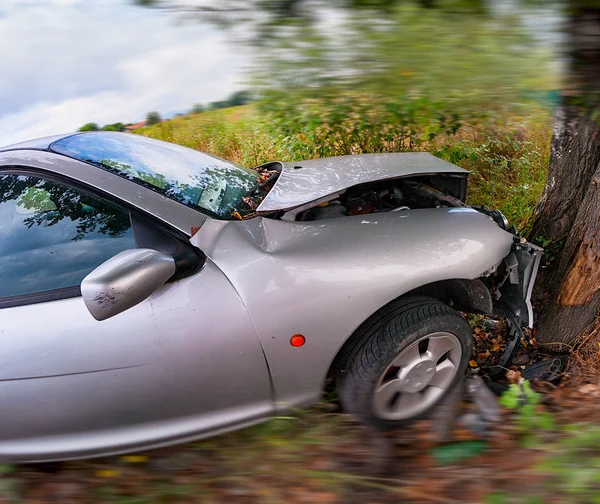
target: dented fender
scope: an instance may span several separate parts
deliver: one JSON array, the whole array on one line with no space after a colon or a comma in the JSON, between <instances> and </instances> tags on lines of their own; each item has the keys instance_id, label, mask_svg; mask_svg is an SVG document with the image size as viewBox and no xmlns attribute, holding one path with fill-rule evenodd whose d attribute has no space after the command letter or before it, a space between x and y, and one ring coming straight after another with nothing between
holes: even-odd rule
<instances>
[{"instance_id":1,"label":"dented fender","mask_svg":"<svg viewBox=\"0 0 600 504\"><path fill-rule=\"evenodd\" d=\"M450 279L474 279L495 268L511 250L513 235L501 229L486 216L469 207L407 210L309 222L289 222L261 217L241 222L208 220L190 241L208 255L230 280L246 307L258 334L270 367L276 400L294 406L306 404L319 399L329 365L343 344L363 322L379 309L398 297L423 285ZM306 344L300 349L291 347L289 341L294 333L306 336ZM307 372L306 362L311 363L311 373Z\"/></svg>"}]
</instances>

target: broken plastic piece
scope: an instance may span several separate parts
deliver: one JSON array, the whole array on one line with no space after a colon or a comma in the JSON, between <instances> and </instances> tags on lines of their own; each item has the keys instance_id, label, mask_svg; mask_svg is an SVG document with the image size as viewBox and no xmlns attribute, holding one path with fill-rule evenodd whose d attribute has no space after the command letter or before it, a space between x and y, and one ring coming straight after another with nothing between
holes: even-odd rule
<instances>
[{"instance_id":1,"label":"broken plastic piece","mask_svg":"<svg viewBox=\"0 0 600 504\"><path fill-rule=\"evenodd\" d=\"M436 440L441 443L446 443L452 441L452 432L455 426L458 417L460 413L460 405L465 393L465 381L462 377L460 382L452 389L433 411L432 420L432 428L435 434Z\"/></svg>"},{"instance_id":2,"label":"broken plastic piece","mask_svg":"<svg viewBox=\"0 0 600 504\"><path fill-rule=\"evenodd\" d=\"M516 318L510 309L501 303L495 303L494 308L495 312L505 317L508 324L508 344L502 356L496 365L492 366L493 370L490 373L490 377L495 378L505 371L511 359L517 344L520 339L524 338L524 334L522 328L520 319Z\"/></svg>"},{"instance_id":3,"label":"broken plastic piece","mask_svg":"<svg viewBox=\"0 0 600 504\"><path fill-rule=\"evenodd\" d=\"M470 430L478 436L483 436L486 432L486 423L480 413L472 412L467 412L461 416L459 420L460 424Z\"/></svg>"},{"instance_id":4,"label":"broken plastic piece","mask_svg":"<svg viewBox=\"0 0 600 504\"><path fill-rule=\"evenodd\" d=\"M467 390L472 400L477 406L483 419L489 422L498 422L501 418L501 411L494 393L489 389L484 381L480 376L475 375L467 378Z\"/></svg>"},{"instance_id":5,"label":"broken plastic piece","mask_svg":"<svg viewBox=\"0 0 600 504\"><path fill-rule=\"evenodd\" d=\"M528 380L537 380L549 382L557 381L561 376L565 369L569 357L565 355L559 355L542 360L530 366L521 372L522 377Z\"/></svg>"}]
</instances>

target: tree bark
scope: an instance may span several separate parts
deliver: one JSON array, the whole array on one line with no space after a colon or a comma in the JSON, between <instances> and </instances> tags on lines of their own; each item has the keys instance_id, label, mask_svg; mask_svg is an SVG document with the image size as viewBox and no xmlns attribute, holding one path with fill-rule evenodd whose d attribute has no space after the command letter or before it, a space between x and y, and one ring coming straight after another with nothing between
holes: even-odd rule
<instances>
[{"instance_id":1,"label":"tree bark","mask_svg":"<svg viewBox=\"0 0 600 504\"><path fill-rule=\"evenodd\" d=\"M572 344L588 325L593 322L600 306L600 123L598 113L598 94L600 90L600 8L571 5L571 17L567 26L570 64L561 106L557 110L553 135L547 184L538 208L531 237L552 240L551 248L557 250L556 261L540 272L535 302L538 319L537 339L544 343L559 343Z\"/></svg>"}]
</instances>

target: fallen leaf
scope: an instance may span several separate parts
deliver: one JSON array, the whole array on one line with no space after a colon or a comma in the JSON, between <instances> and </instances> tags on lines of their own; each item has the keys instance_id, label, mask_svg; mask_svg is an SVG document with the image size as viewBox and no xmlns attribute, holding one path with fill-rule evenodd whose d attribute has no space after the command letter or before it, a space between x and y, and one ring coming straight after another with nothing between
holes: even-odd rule
<instances>
[{"instance_id":1,"label":"fallen leaf","mask_svg":"<svg viewBox=\"0 0 600 504\"><path fill-rule=\"evenodd\" d=\"M592 395L592 396L596 397L600 394L600 390L598 386L593 384L585 384L587 385L580 386L578 390L581 393L587 395Z\"/></svg>"},{"instance_id":2,"label":"fallen leaf","mask_svg":"<svg viewBox=\"0 0 600 504\"><path fill-rule=\"evenodd\" d=\"M508 370L505 375L507 379L510 384L518 384L521 378L521 374L519 371L509 370Z\"/></svg>"},{"instance_id":3,"label":"fallen leaf","mask_svg":"<svg viewBox=\"0 0 600 504\"><path fill-rule=\"evenodd\" d=\"M126 456L122 456L121 459L122 461L130 463L141 463L149 461L147 456L137 455L128 455Z\"/></svg>"},{"instance_id":4,"label":"fallen leaf","mask_svg":"<svg viewBox=\"0 0 600 504\"><path fill-rule=\"evenodd\" d=\"M114 470L104 469L106 470L97 470L95 474L98 477L107 478L111 478L119 476L120 474L118 471Z\"/></svg>"},{"instance_id":5,"label":"fallen leaf","mask_svg":"<svg viewBox=\"0 0 600 504\"><path fill-rule=\"evenodd\" d=\"M473 368L478 367L478 363L474 360L470 360L469 365L469 366Z\"/></svg>"}]
</instances>

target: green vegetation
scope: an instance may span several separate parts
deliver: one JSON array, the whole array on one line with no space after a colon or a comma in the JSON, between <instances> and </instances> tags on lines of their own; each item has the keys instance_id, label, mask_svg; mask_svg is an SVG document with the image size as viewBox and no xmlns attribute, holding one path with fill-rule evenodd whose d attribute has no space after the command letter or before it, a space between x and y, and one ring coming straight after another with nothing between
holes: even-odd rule
<instances>
[{"instance_id":1,"label":"green vegetation","mask_svg":"<svg viewBox=\"0 0 600 504\"><path fill-rule=\"evenodd\" d=\"M320 111L318 107L290 112L295 119L287 121L284 112L270 109L268 104L249 105L201 113L177 118L138 130L140 134L180 144L249 166L254 166L272 160L290 161L334 155L367 152L385 152L414 150L427 151L471 171L468 203L501 209L513 223L523 223L530 214L541 195L545 182L551 133L551 114L540 106L532 107L527 113L508 121L497 121L502 127L490 121L477 127L465 124L437 124L438 133L432 138L431 131L424 125L410 125L399 111L405 111L411 104L397 103L399 108L384 115L360 102L352 109L350 104L339 103L339 107L330 106Z\"/></svg>"},{"instance_id":2,"label":"green vegetation","mask_svg":"<svg viewBox=\"0 0 600 504\"><path fill-rule=\"evenodd\" d=\"M106 125L101 128L104 131L115 131L120 132L125 130L125 124L121 123L122 122L119 122L115 123Z\"/></svg>"},{"instance_id":3,"label":"green vegetation","mask_svg":"<svg viewBox=\"0 0 600 504\"><path fill-rule=\"evenodd\" d=\"M80 127L78 131L82 132L91 131L97 131L101 130L106 131L125 131L125 124L120 122L115 123L106 125L101 128L97 123L86 123L84 126Z\"/></svg>"},{"instance_id":4,"label":"green vegetation","mask_svg":"<svg viewBox=\"0 0 600 504\"><path fill-rule=\"evenodd\" d=\"M343 1L328 9L325 2L312 2L313 11L299 9L303 1L284 2L287 7L271 2L253 2L255 9L234 0L223 3L223 14L239 10L257 18L258 26L268 27L268 33L257 33L254 42L261 44L249 76L252 92L242 91L221 102L193 108L193 115L164 122L140 133L186 145L250 166L276 159L287 161L338 155L384 152L427 151L472 171L467 202L501 209L511 221L524 226L541 195L546 179L551 133L551 92L559 86L552 62L552 45L541 43L523 21L524 9L493 9L484 2L442 1L432 8L432 2L366 1ZM237 120L217 110L246 103L255 95L257 99ZM199 14L208 12L200 1Z\"/></svg>"},{"instance_id":5,"label":"green vegetation","mask_svg":"<svg viewBox=\"0 0 600 504\"><path fill-rule=\"evenodd\" d=\"M163 120L162 119L159 113L155 111L151 111L150 113L149 111L146 117L146 125L151 126L159 123Z\"/></svg>"},{"instance_id":6,"label":"green vegetation","mask_svg":"<svg viewBox=\"0 0 600 504\"><path fill-rule=\"evenodd\" d=\"M86 123L86 124L81 127L80 127L78 131L84 132L87 131L96 131L100 129L97 123Z\"/></svg>"},{"instance_id":7,"label":"green vegetation","mask_svg":"<svg viewBox=\"0 0 600 504\"><path fill-rule=\"evenodd\" d=\"M500 403L507 409L515 412L515 427L522 436L522 442L527 445L534 445L538 442L536 436L541 431L553 430L555 427L555 422L553 416L548 412L540 409L540 404L543 398L542 395L533 390L529 381L520 379L518 383L511 384L508 389L501 397Z\"/></svg>"},{"instance_id":8,"label":"green vegetation","mask_svg":"<svg viewBox=\"0 0 600 504\"><path fill-rule=\"evenodd\" d=\"M566 427L566 435L559 437L553 445L545 447L545 451L551 455L544 458L538 469L539 470L552 475L551 486L555 490L565 492L569 497L571 503L600 503L600 473L598 469L600 465L600 426L587 424L574 424Z\"/></svg>"}]
</instances>

